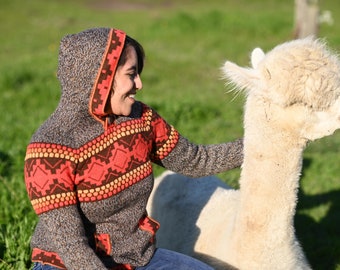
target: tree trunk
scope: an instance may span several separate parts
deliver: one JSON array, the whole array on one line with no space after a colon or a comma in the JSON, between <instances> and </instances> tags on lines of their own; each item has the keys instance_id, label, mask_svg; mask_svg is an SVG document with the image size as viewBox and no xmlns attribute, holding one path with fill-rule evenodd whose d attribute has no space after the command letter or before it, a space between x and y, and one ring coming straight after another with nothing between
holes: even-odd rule
<instances>
[{"instance_id":1,"label":"tree trunk","mask_svg":"<svg viewBox=\"0 0 340 270\"><path fill-rule=\"evenodd\" d=\"M308 36L312 36L317 37L319 29L319 11L318 0L295 0L295 21L294 38L303 38Z\"/></svg>"}]
</instances>

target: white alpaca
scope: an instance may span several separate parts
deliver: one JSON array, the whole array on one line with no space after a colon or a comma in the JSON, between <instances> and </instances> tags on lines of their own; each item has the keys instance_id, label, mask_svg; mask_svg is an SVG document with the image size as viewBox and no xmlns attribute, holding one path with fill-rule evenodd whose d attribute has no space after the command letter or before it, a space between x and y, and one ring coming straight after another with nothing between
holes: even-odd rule
<instances>
[{"instance_id":1,"label":"white alpaca","mask_svg":"<svg viewBox=\"0 0 340 270\"><path fill-rule=\"evenodd\" d=\"M244 117L244 161L242 166L239 190L232 190L215 177L195 179L167 172L155 181L155 187L149 201L148 212L162 224L157 236L158 246L179 251L206 261L217 269L268 270L279 269L286 270L311 269L295 236L293 220L295 214L303 150L308 142L331 134L340 127L340 63L337 57L329 51L322 42L309 38L288 42L278 46L265 55L260 49L255 49L252 54L252 68L243 68L227 61L222 69L226 78L238 88L246 92L246 101Z\"/></svg>"}]
</instances>

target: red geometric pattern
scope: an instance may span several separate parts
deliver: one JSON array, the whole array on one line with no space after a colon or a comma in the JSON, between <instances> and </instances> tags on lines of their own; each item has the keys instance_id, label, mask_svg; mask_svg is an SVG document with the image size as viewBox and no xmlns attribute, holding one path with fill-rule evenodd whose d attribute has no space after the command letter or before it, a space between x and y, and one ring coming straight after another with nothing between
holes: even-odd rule
<instances>
[{"instance_id":1,"label":"red geometric pattern","mask_svg":"<svg viewBox=\"0 0 340 270\"><path fill-rule=\"evenodd\" d=\"M126 34L119 30L111 29L109 35L108 41L102 62L102 66L99 70L94 86L92 90L90 102L90 112L97 120L102 121L101 117L105 115L105 107L112 85L114 76L118 62L120 56L123 49L123 45L125 41Z\"/></svg>"},{"instance_id":2,"label":"red geometric pattern","mask_svg":"<svg viewBox=\"0 0 340 270\"><path fill-rule=\"evenodd\" d=\"M156 221L150 217L149 216L145 216L141 218L139 222L139 228L146 231L150 232L153 236L151 239L151 242L154 242L155 240L155 235L157 231L160 227L160 224Z\"/></svg>"},{"instance_id":3,"label":"red geometric pattern","mask_svg":"<svg viewBox=\"0 0 340 270\"><path fill-rule=\"evenodd\" d=\"M148 162L135 170L127 173L117 178L105 185L94 188L79 190L78 189L77 196L80 202L92 202L108 198L120 192L129 187L148 176L152 173L152 168L150 163Z\"/></svg>"},{"instance_id":4,"label":"red geometric pattern","mask_svg":"<svg viewBox=\"0 0 340 270\"><path fill-rule=\"evenodd\" d=\"M108 234L99 234L95 233L94 236L96 248L96 254L97 254L101 256L109 256L111 252L111 244L110 235Z\"/></svg>"},{"instance_id":5,"label":"red geometric pattern","mask_svg":"<svg viewBox=\"0 0 340 270\"><path fill-rule=\"evenodd\" d=\"M66 268L62 261L58 255L58 254L51 252L44 251L37 248L33 248L32 253L32 261L34 262L38 262L46 264L52 265L61 269L66 270Z\"/></svg>"},{"instance_id":6,"label":"red geometric pattern","mask_svg":"<svg viewBox=\"0 0 340 270\"><path fill-rule=\"evenodd\" d=\"M31 144L28 148L25 166L25 174L26 186L33 208L38 214L56 208L72 205L76 203L76 194L73 187L73 177L74 166L70 161L70 156L66 153L60 155L59 150L56 154L60 158L48 157L44 157L48 155L41 155L38 153L46 152L46 147L42 144ZM55 149L59 147L53 145L47 145L51 149Z\"/></svg>"},{"instance_id":7,"label":"red geometric pattern","mask_svg":"<svg viewBox=\"0 0 340 270\"><path fill-rule=\"evenodd\" d=\"M177 131L173 127L168 125L164 120L157 115L155 115L155 116L152 120L152 125L153 129L156 133L155 140L156 146L156 150L153 154L152 152L152 157L153 161L156 161L164 159L172 150L176 145L179 139L179 135Z\"/></svg>"},{"instance_id":8,"label":"red geometric pattern","mask_svg":"<svg viewBox=\"0 0 340 270\"><path fill-rule=\"evenodd\" d=\"M176 145L178 141L179 137L179 135L177 131L172 127L171 128L167 143L162 145L156 152L156 154L155 156L160 160L164 159L172 150Z\"/></svg>"},{"instance_id":9,"label":"red geometric pattern","mask_svg":"<svg viewBox=\"0 0 340 270\"><path fill-rule=\"evenodd\" d=\"M58 254L53 252L50 252L36 248L33 248L32 253L32 261L35 262L39 262L43 264L46 264L51 265L63 270L67 270L67 269ZM109 269L112 270L131 270L136 269L130 265L126 264L120 264Z\"/></svg>"},{"instance_id":10,"label":"red geometric pattern","mask_svg":"<svg viewBox=\"0 0 340 270\"><path fill-rule=\"evenodd\" d=\"M144 105L142 117L111 126L103 134L77 149L48 143L33 143L28 146L25 161L25 175L26 187L34 209L39 214L50 210L75 204L79 202L93 202L109 198L142 180L152 174L152 161L164 159L172 150L178 141L179 134L157 114Z\"/></svg>"}]
</instances>

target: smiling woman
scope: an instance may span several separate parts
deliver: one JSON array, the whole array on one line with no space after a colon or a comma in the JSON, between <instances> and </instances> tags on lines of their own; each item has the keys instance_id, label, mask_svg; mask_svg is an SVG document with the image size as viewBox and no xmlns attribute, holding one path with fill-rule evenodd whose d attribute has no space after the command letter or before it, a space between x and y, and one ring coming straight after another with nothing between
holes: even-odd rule
<instances>
[{"instance_id":1,"label":"smiling woman","mask_svg":"<svg viewBox=\"0 0 340 270\"><path fill-rule=\"evenodd\" d=\"M111 114L117 116L121 115L125 116L129 116L131 112L133 103L135 102L135 97L137 90L142 90L142 82L140 76L141 70L138 69L138 59L143 57L137 57L137 53L135 48L131 46L127 46L125 50L127 59L124 65L118 65L115 76L109 104L108 109Z\"/></svg>"},{"instance_id":2,"label":"smiling woman","mask_svg":"<svg viewBox=\"0 0 340 270\"><path fill-rule=\"evenodd\" d=\"M154 181L152 163L191 177L214 174L240 166L243 158L243 140L213 145L198 145L190 142L160 116L155 110L143 103L135 100L135 95L142 87L141 74L144 64L144 51L140 44L120 30L108 28L93 28L76 34L68 35L62 39L59 54L58 77L61 84L62 93L58 107L33 135L27 149L25 161L25 179L27 191L34 210L40 218L31 240L32 252L32 260L35 264L34 269L161 269L193 269L197 270L212 269L208 265L182 254L162 249L155 249L155 234L159 227L159 223L147 215L146 206Z\"/></svg>"}]
</instances>

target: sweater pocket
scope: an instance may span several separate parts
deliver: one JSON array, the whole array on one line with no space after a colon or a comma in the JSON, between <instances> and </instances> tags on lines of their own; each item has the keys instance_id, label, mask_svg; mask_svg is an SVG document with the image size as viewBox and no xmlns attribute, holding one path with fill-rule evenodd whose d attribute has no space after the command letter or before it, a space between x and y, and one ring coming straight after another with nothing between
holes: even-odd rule
<instances>
[{"instance_id":1,"label":"sweater pocket","mask_svg":"<svg viewBox=\"0 0 340 270\"><path fill-rule=\"evenodd\" d=\"M160 225L157 221L146 215L144 215L139 221L139 228L144 231L151 233L152 237L150 240L151 243L154 243L155 239L155 235L157 231L160 227Z\"/></svg>"},{"instance_id":2,"label":"sweater pocket","mask_svg":"<svg viewBox=\"0 0 340 270\"><path fill-rule=\"evenodd\" d=\"M102 234L104 233L99 234L95 233L94 236L95 240L96 252L99 256L109 256L112 248L111 244L110 235L108 234Z\"/></svg>"}]
</instances>

